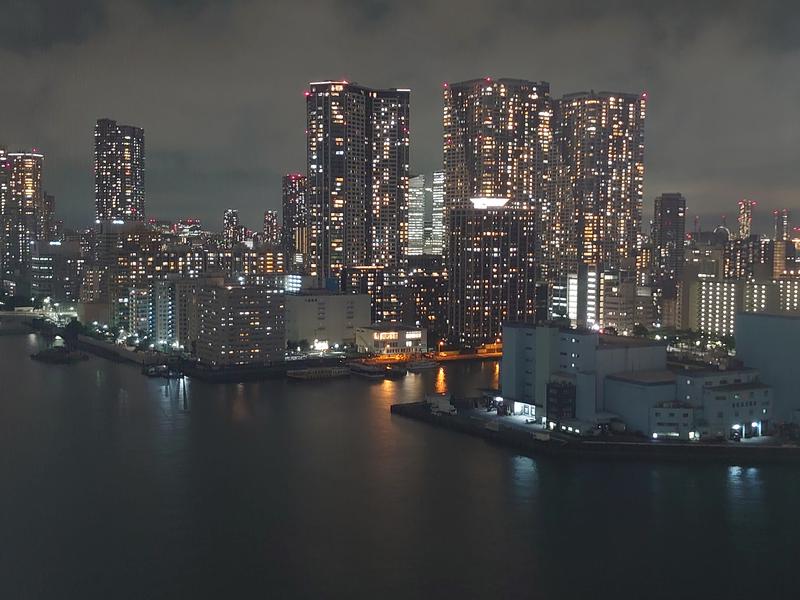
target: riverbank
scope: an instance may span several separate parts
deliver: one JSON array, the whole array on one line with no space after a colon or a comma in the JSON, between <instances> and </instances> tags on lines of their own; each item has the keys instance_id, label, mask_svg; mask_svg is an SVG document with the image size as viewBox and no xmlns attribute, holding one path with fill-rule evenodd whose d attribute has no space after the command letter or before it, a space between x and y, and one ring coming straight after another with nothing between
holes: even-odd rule
<instances>
[{"instance_id":1,"label":"riverbank","mask_svg":"<svg viewBox=\"0 0 800 600\"><path fill-rule=\"evenodd\" d=\"M482 418L474 414L433 414L426 402L393 404L390 409L392 414L420 421L439 427L481 438L492 443L509 448L530 456L539 456L581 458L652 460L681 462L698 461L724 463L741 466L770 463L800 464L800 447L785 445L756 445L725 443L712 444L659 441L622 441L575 438L543 431L526 430L508 425L495 418Z\"/></svg>"},{"instance_id":2,"label":"riverbank","mask_svg":"<svg viewBox=\"0 0 800 600\"><path fill-rule=\"evenodd\" d=\"M83 352L72 351L63 346L59 346L42 350L38 352L31 354L31 359L50 364L74 364L82 361L89 360L89 355Z\"/></svg>"},{"instance_id":3,"label":"riverbank","mask_svg":"<svg viewBox=\"0 0 800 600\"><path fill-rule=\"evenodd\" d=\"M118 344L110 342L98 340L84 335L78 335L76 346L81 350L115 362L130 362L141 366L155 364L163 362L158 353L152 352L143 352L132 350Z\"/></svg>"},{"instance_id":4,"label":"riverbank","mask_svg":"<svg viewBox=\"0 0 800 600\"><path fill-rule=\"evenodd\" d=\"M282 361L269 364L223 367L210 367L193 360L181 359L161 353L136 351L114 343L95 339L84 335L78 335L76 347L83 351L114 362L128 362L144 367L166 364L174 371L186 376L210 383L239 383L281 379L286 377L287 371L291 370L338 366L343 365L345 361L344 357L324 358L309 358L300 360Z\"/></svg>"},{"instance_id":5,"label":"riverbank","mask_svg":"<svg viewBox=\"0 0 800 600\"><path fill-rule=\"evenodd\" d=\"M289 370L337 366L344 364L344 359L338 358L313 358L309 359L277 362L271 364L216 368L209 367L195 361L183 360L178 365L184 375L211 383L236 383L280 379L284 378Z\"/></svg>"}]
</instances>

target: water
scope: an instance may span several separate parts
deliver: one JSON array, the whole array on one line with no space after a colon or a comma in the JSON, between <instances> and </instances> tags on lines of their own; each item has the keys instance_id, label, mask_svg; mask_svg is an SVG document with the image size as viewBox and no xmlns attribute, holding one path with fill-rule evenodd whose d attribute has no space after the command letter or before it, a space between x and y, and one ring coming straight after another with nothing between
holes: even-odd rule
<instances>
[{"instance_id":1,"label":"water","mask_svg":"<svg viewBox=\"0 0 800 600\"><path fill-rule=\"evenodd\" d=\"M0 348L0 598L363 598L587 598L798 597L800 472L790 467L741 468L724 466L532 460L480 440L389 415L390 403L419 400L427 391L449 389L460 395L497 381L497 363L460 364L395 381L270 382L235 385L187 384L186 402L176 383L142 377L136 368L95 358L74 366L43 365L27 358L40 342L33 336L2 336Z\"/></svg>"}]
</instances>

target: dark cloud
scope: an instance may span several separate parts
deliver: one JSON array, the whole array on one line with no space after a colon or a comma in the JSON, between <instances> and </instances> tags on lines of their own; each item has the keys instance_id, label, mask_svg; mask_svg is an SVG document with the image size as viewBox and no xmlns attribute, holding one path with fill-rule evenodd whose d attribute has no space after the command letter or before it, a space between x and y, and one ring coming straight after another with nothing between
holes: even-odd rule
<instances>
[{"instance_id":1,"label":"dark cloud","mask_svg":"<svg viewBox=\"0 0 800 600\"><path fill-rule=\"evenodd\" d=\"M796 168L800 130L795 114L800 100L798 31L800 7L784 2L597 2L453 1L321 0L109 0L0 0L0 142L13 147L39 147L47 153L46 185L59 199L59 210L74 224L88 222L92 214L91 150L93 121L102 115L145 127L147 143L147 198L149 214L167 217L194 215L218 226L225 207L239 207L249 225L256 226L263 209L279 207L280 173L305 169L303 91L308 81L339 76L369 85L412 87L412 166L415 171L433 171L441 163L441 83L488 75L550 80L554 95L590 88L649 92L646 161L646 208L661 191L678 190L688 195L691 213L733 215L737 198L759 198L764 211L779 206L795 207L800 219L800 171Z\"/></svg>"},{"instance_id":2,"label":"dark cloud","mask_svg":"<svg viewBox=\"0 0 800 600\"><path fill-rule=\"evenodd\" d=\"M71 0L67 2L60 0L3 0L0 5L0 48L20 53L24 53L52 48L55 44L80 42L99 29L104 21L103 3L98 0Z\"/></svg>"}]
</instances>

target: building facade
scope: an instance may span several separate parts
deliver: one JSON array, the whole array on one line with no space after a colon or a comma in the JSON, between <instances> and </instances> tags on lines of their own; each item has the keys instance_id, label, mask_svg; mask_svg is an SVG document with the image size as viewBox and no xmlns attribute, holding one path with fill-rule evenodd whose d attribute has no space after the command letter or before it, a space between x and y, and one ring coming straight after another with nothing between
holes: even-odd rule
<instances>
[{"instance_id":1,"label":"building facade","mask_svg":"<svg viewBox=\"0 0 800 600\"><path fill-rule=\"evenodd\" d=\"M292 265L298 264L295 256L300 255L299 265L302 271L302 266L308 253L308 213L306 199L306 176L298 173L290 173L283 176L282 181L282 232L283 246L291 258Z\"/></svg>"},{"instance_id":2,"label":"building facade","mask_svg":"<svg viewBox=\"0 0 800 600\"><path fill-rule=\"evenodd\" d=\"M554 326L536 326L524 324L506 324L504 334L503 357L501 367L501 388L503 398L535 407L535 417L557 422L568 420L594 421L598 413L605 412L604 379L615 373L664 369L666 364L666 346L638 338L604 335L585 330L564 329Z\"/></svg>"},{"instance_id":3,"label":"building facade","mask_svg":"<svg viewBox=\"0 0 800 600\"><path fill-rule=\"evenodd\" d=\"M400 268L407 254L408 236L409 145L409 91L397 89L372 89L343 81L312 82L306 96L307 120L307 198L309 231L309 271L322 280L338 276L345 267L375 265Z\"/></svg>"},{"instance_id":4,"label":"building facade","mask_svg":"<svg viewBox=\"0 0 800 600\"><path fill-rule=\"evenodd\" d=\"M426 179L425 175L417 175L409 179L408 222L408 256L420 256L425 252L426 232Z\"/></svg>"},{"instance_id":5,"label":"building facade","mask_svg":"<svg viewBox=\"0 0 800 600\"><path fill-rule=\"evenodd\" d=\"M286 339L289 346L304 344L310 347L321 350L346 345L354 345L356 338L356 328L371 325L371 314L370 297L365 294L353 294L333 293L322 290L308 290L293 294L287 294L285 298L286 308Z\"/></svg>"},{"instance_id":6,"label":"building facade","mask_svg":"<svg viewBox=\"0 0 800 600\"><path fill-rule=\"evenodd\" d=\"M797 383L797 360L796 345L800 335L800 315L748 314L742 313L737 316L737 357L761 372L768 383L773 386L775 406L775 417L778 421L800 423L800 394Z\"/></svg>"},{"instance_id":7,"label":"building facade","mask_svg":"<svg viewBox=\"0 0 800 600\"><path fill-rule=\"evenodd\" d=\"M535 318L536 298L536 278L533 258L529 252L535 235L533 219L534 211L524 208L507 208L507 199L474 199L472 208L455 208L450 211L448 265L449 341L469 346L476 346L500 341L503 322L530 322Z\"/></svg>"},{"instance_id":8,"label":"building facade","mask_svg":"<svg viewBox=\"0 0 800 600\"><path fill-rule=\"evenodd\" d=\"M443 122L444 247L449 248L449 230L452 210L471 208L471 199L477 197L505 198L510 208L534 210L538 216L539 233L543 235L551 211L548 194L553 136L552 123L553 109L548 82L485 78L444 85L443 94L444 105ZM539 252L541 245L533 246L529 250Z\"/></svg>"},{"instance_id":9,"label":"building facade","mask_svg":"<svg viewBox=\"0 0 800 600\"><path fill-rule=\"evenodd\" d=\"M10 280L19 280L29 282L30 276L33 246L37 240L38 220L44 209L44 193L42 188L43 154L36 152L6 152L0 148L0 228L0 266L2 266L2 278Z\"/></svg>"},{"instance_id":10,"label":"building facade","mask_svg":"<svg viewBox=\"0 0 800 600\"><path fill-rule=\"evenodd\" d=\"M682 194L676 193L666 193L656 197L654 205L654 213L652 239L653 243L652 269L654 285L661 291L661 295L670 298L674 297L677 282L682 276L685 253L685 230L686 200Z\"/></svg>"},{"instance_id":11,"label":"building facade","mask_svg":"<svg viewBox=\"0 0 800 600\"><path fill-rule=\"evenodd\" d=\"M96 221L143 221L145 217L145 142L143 128L127 125L120 125L110 119L98 119L94 132L94 161Z\"/></svg>"},{"instance_id":12,"label":"building facade","mask_svg":"<svg viewBox=\"0 0 800 600\"><path fill-rule=\"evenodd\" d=\"M281 243L281 232L278 214L278 211L266 210L263 217L263 243L269 246L278 247Z\"/></svg>"},{"instance_id":13,"label":"building facade","mask_svg":"<svg viewBox=\"0 0 800 600\"><path fill-rule=\"evenodd\" d=\"M263 365L283 360L285 356L284 292L281 278L276 278L272 284L255 285L229 282L221 286L202 286L198 293L199 331L196 346L196 354L201 363L213 368L243 366Z\"/></svg>"},{"instance_id":14,"label":"building facade","mask_svg":"<svg viewBox=\"0 0 800 600\"><path fill-rule=\"evenodd\" d=\"M547 184L547 166L552 138L551 122L552 108L548 83L522 80L486 78L447 84L444 88L444 135L443 139L444 161L444 200L446 211L458 208L469 208L473 197L491 197L508 199L510 207L533 207L544 197Z\"/></svg>"},{"instance_id":15,"label":"building facade","mask_svg":"<svg viewBox=\"0 0 800 600\"><path fill-rule=\"evenodd\" d=\"M790 211L785 208L783 209L777 209L773 211L774 227L774 240L788 242L790 239Z\"/></svg>"},{"instance_id":16,"label":"building facade","mask_svg":"<svg viewBox=\"0 0 800 600\"><path fill-rule=\"evenodd\" d=\"M238 210L232 209L227 209L223 215L223 242L226 248L231 248L235 245L244 242L243 227L240 221Z\"/></svg>"},{"instance_id":17,"label":"building facade","mask_svg":"<svg viewBox=\"0 0 800 600\"><path fill-rule=\"evenodd\" d=\"M34 247L32 262L32 293L42 297L49 297L56 302L78 302L80 298L80 291L84 273L85 260L81 252L79 241L64 242L53 241L49 242L37 242Z\"/></svg>"},{"instance_id":18,"label":"building facade","mask_svg":"<svg viewBox=\"0 0 800 600\"><path fill-rule=\"evenodd\" d=\"M551 325L535 327L517 324L506 325L500 380L500 399L507 408L507 414L527 416L550 429L581 435L610 427L615 422L623 424L629 432L650 438L697 440L709 437L723 439L759 436L767 433L775 413L773 387L761 381L759 370L749 368L725 370L699 368L694 364L668 365L665 345L637 338L604 335L584 330L564 329Z\"/></svg>"},{"instance_id":19,"label":"building facade","mask_svg":"<svg viewBox=\"0 0 800 600\"><path fill-rule=\"evenodd\" d=\"M358 351L381 355L398 355L419 354L427 352L428 348L426 331L422 328L392 323L377 324L356 328L356 343Z\"/></svg>"},{"instance_id":20,"label":"building facade","mask_svg":"<svg viewBox=\"0 0 800 600\"><path fill-rule=\"evenodd\" d=\"M424 253L428 255L441 256L444 254L446 245L444 234L445 229L444 214L444 171L437 171L433 173L431 180L430 194L431 202L430 225L426 224L426 229L429 233L425 240L425 244Z\"/></svg>"},{"instance_id":21,"label":"building facade","mask_svg":"<svg viewBox=\"0 0 800 600\"><path fill-rule=\"evenodd\" d=\"M566 259L609 267L620 267L628 259L634 259L641 225L644 167L644 134L646 95L609 92L583 92L564 96L558 103L555 137L557 145L554 201L558 206L556 212L561 214L558 234L566 241L560 243L561 253Z\"/></svg>"},{"instance_id":22,"label":"building facade","mask_svg":"<svg viewBox=\"0 0 800 600\"><path fill-rule=\"evenodd\" d=\"M751 200L743 199L738 202L738 212L737 216L738 230L738 239L744 240L752 235L752 225L753 213L758 202Z\"/></svg>"}]
</instances>

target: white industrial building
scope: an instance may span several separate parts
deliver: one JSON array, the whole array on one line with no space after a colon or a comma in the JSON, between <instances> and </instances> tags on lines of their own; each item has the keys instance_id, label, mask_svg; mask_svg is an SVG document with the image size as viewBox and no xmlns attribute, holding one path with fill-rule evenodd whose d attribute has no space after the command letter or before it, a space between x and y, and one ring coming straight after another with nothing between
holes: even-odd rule
<instances>
[{"instance_id":1,"label":"white industrial building","mask_svg":"<svg viewBox=\"0 0 800 600\"><path fill-rule=\"evenodd\" d=\"M780 421L800 423L800 385L798 385L798 367L800 363L798 359L797 344L800 339L800 314L766 314L740 313L736 319L736 356L745 363L759 370L766 380L773 386L775 398L775 418Z\"/></svg>"},{"instance_id":2,"label":"white industrial building","mask_svg":"<svg viewBox=\"0 0 800 600\"><path fill-rule=\"evenodd\" d=\"M603 335L593 331L565 329L550 325L507 324L504 329L504 351L501 370L501 400L508 408L509 413L529 416L539 423L555 429L568 422L572 430L584 430L621 420L633 432L658 438L698 439L702 437L749 437L765 433L773 416L772 389L761 382L757 369L718 370L667 366L666 348L663 344L639 338Z\"/></svg>"},{"instance_id":3,"label":"white industrial building","mask_svg":"<svg viewBox=\"0 0 800 600\"><path fill-rule=\"evenodd\" d=\"M396 323L380 323L356 328L356 343L359 351L382 355L417 354L427 352L427 330L424 328L404 325Z\"/></svg>"},{"instance_id":4,"label":"white industrial building","mask_svg":"<svg viewBox=\"0 0 800 600\"><path fill-rule=\"evenodd\" d=\"M503 331L504 349L501 372L501 385L504 396L519 402L535 405L537 417L568 418L591 421L598 412L602 412L604 395L603 383L607 375L629 371L657 370L664 367L666 360L666 347L662 344L631 337L601 335L596 332L584 330L562 329L556 326L535 326L527 324L506 324Z\"/></svg>"},{"instance_id":5,"label":"white industrial building","mask_svg":"<svg viewBox=\"0 0 800 600\"><path fill-rule=\"evenodd\" d=\"M370 296L366 294L345 294L316 289L301 291L295 294L287 294L285 299L286 309L286 339L291 345L303 342L316 349L323 350L356 343L356 328L371 325L371 311Z\"/></svg>"}]
</instances>

